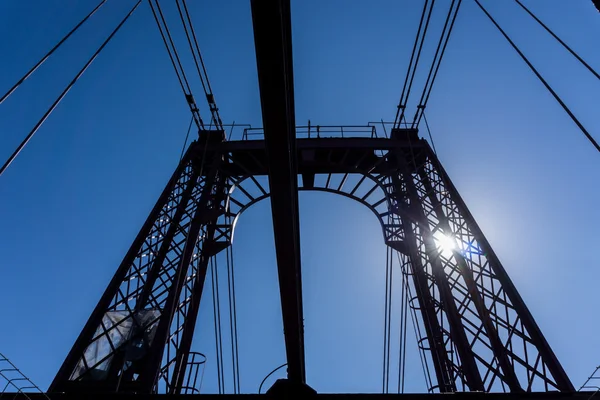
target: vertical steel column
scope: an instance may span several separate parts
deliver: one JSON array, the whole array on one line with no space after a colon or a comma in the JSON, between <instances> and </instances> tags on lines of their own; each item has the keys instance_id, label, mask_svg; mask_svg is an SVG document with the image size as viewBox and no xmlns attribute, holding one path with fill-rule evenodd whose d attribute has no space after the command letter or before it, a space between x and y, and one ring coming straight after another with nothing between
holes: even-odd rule
<instances>
[{"instance_id":1,"label":"vertical steel column","mask_svg":"<svg viewBox=\"0 0 600 400\"><path fill-rule=\"evenodd\" d=\"M204 224L204 219L208 210L208 203L211 198L219 168L221 161L219 154L215 154L204 184L197 208L188 231L182 255L174 279L174 283L171 288L152 343L149 352L149 356L145 363L144 368L139 377L140 385L140 390L146 393L151 393L155 386L160 370L164 347L168 337L174 314L176 311L176 303L179 299L184 282L186 272L189 267L201 229Z\"/></svg>"},{"instance_id":2,"label":"vertical steel column","mask_svg":"<svg viewBox=\"0 0 600 400\"><path fill-rule=\"evenodd\" d=\"M483 382L470 345L466 336L462 321L451 292L449 283L439 259L437 250L427 218L421 206L417 190L414 184L411 173L403 152L401 150L395 152L399 168L404 181L411 205L409 211L413 220L415 220L423 238L428 260L431 266L440 295L443 309L450 325L451 338L457 348L467 385L472 391L484 391ZM419 244L415 242L417 249Z\"/></svg>"},{"instance_id":3,"label":"vertical steel column","mask_svg":"<svg viewBox=\"0 0 600 400\"><path fill-rule=\"evenodd\" d=\"M567 392L574 392L575 388L557 358L541 331L510 278L503 267L494 251L470 212L462 198L439 161L428 146L428 153L433 166L435 167L452 199L458 205L462 217L466 220L486 254L491 266L498 278L502 283L503 289L512 303L535 345L542 357L543 361L554 378L560 390Z\"/></svg>"},{"instance_id":4,"label":"vertical steel column","mask_svg":"<svg viewBox=\"0 0 600 400\"><path fill-rule=\"evenodd\" d=\"M57 392L64 391L77 364L90 342L106 311L109 307L136 256L138 250L152 229L155 221L159 216L162 209L166 204L181 175L185 170L193 155L189 148L184 157L179 164L143 225L116 272L68 354L48 389L49 392Z\"/></svg>"}]
</instances>

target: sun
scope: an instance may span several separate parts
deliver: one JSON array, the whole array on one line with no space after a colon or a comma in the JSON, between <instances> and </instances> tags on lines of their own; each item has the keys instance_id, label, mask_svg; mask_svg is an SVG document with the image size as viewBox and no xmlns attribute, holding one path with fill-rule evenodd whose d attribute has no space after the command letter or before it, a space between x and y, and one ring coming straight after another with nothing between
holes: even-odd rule
<instances>
[{"instance_id":1,"label":"sun","mask_svg":"<svg viewBox=\"0 0 600 400\"><path fill-rule=\"evenodd\" d=\"M437 246L440 252L440 254L446 258L452 257L453 252L457 247L454 237L447 235L441 232L437 232L433 235Z\"/></svg>"}]
</instances>

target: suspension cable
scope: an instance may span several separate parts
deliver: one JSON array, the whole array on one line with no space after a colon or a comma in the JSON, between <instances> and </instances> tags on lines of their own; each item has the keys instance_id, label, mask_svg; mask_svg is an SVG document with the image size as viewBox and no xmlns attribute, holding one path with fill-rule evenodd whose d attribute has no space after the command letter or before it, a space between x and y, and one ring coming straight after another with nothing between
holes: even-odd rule
<instances>
[{"instance_id":1,"label":"suspension cable","mask_svg":"<svg viewBox=\"0 0 600 400\"><path fill-rule=\"evenodd\" d=\"M217 366L218 389L220 394L224 394L224 380L222 364L222 348L221 331L220 316L218 290L218 278L215 263L215 256L213 256L210 261L211 271L211 277L213 304L213 313L214 323Z\"/></svg>"},{"instance_id":2,"label":"suspension cable","mask_svg":"<svg viewBox=\"0 0 600 400\"><path fill-rule=\"evenodd\" d=\"M392 313L391 315L392 307L393 279L393 261L392 248L388 247L390 255L389 258L389 291L388 304L389 302L387 320L388 318L387 347L387 366L386 389L386 393L389 393L389 380L390 370L391 348L391 329Z\"/></svg>"},{"instance_id":3,"label":"suspension cable","mask_svg":"<svg viewBox=\"0 0 600 400\"><path fill-rule=\"evenodd\" d=\"M411 55L407 72L405 79L399 103L397 109L395 118L393 126L394 128L399 127L401 123L400 114L407 85L414 58L418 44L418 41L420 37L420 34L426 13L427 10L428 0L425 0L420 20ZM400 121L400 124L397 122Z\"/></svg>"},{"instance_id":4,"label":"suspension cable","mask_svg":"<svg viewBox=\"0 0 600 400\"><path fill-rule=\"evenodd\" d=\"M596 149L596 150L600 152L600 146L575 116L562 100L532 64L506 33L498 24L494 18L490 14L482 5L479 0L474 0L479 7L486 15L510 44L513 48L526 63L532 71L551 94L562 107L564 110L571 118Z\"/></svg>"},{"instance_id":5,"label":"suspension cable","mask_svg":"<svg viewBox=\"0 0 600 400\"><path fill-rule=\"evenodd\" d=\"M235 370L235 349L233 329L233 318L232 301L231 278L231 267L229 253L229 246L226 250L227 272L228 294L229 316L229 323L231 343L232 369L233 382L234 394L237 394L237 384Z\"/></svg>"},{"instance_id":6,"label":"suspension cable","mask_svg":"<svg viewBox=\"0 0 600 400\"><path fill-rule=\"evenodd\" d=\"M392 316L391 312L392 308L393 278L393 255L391 247L386 247L386 284L384 318L384 346L383 369L383 384L382 393L389 393L390 364L391 356L391 324Z\"/></svg>"},{"instance_id":7,"label":"suspension cable","mask_svg":"<svg viewBox=\"0 0 600 400\"><path fill-rule=\"evenodd\" d=\"M188 28L186 20L184 17L182 9L180 5L180 1L176 0L176 4L178 11L186 36L193 58L204 92L206 93L207 91L206 85L201 71L200 70L199 62L195 51L192 42Z\"/></svg>"},{"instance_id":8,"label":"suspension cable","mask_svg":"<svg viewBox=\"0 0 600 400\"><path fill-rule=\"evenodd\" d=\"M551 35L568 51L582 64L598 79L600 79L600 75L573 50L561 39L545 24L531 11L524 5L519 0L515 0L517 4L523 8L533 19L537 22Z\"/></svg>"},{"instance_id":9,"label":"suspension cable","mask_svg":"<svg viewBox=\"0 0 600 400\"><path fill-rule=\"evenodd\" d=\"M462 3L462 0L458 0L456 8L454 8L455 0L453 0L451 4L450 9L446 18L443 30L438 43L432 64L419 102L415 116L411 125L411 128L418 127L421 117L421 116L425 109L436 78L452 32L453 30L455 21ZM452 18L450 24L447 34L446 31L450 18ZM441 48L441 52L438 60L438 54Z\"/></svg>"},{"instance_id":10,"label":"suspension cable","mask_svg":"<svg viewBox=\"0 0 600 400\"><path fill-rule=\"evenodd\" d=\"M231 342L232 364L234 394L240 394L239 377L239 362L238 345L237 324L236 303L236 299L234 282L233 255L232 245L229 245L226 250L228 281L229 309L230 334Z\"/></svg>"},{"instance_id":11,"label":"suspension cable","mask_svg":"<svg viewBox=\"0 0 600 400\"><path fill-rule=\"evenodd\" d=\"M174 56L184 81L187 91L186 93L191 93L191 88L180 59L179 54L177 50L175 45L167 23L159 3L158 0L154 0L158 11L158 14L162 23L164 26L165 33L170 45L168 48L169 53L171 48ZM154 10L152 6L150 7ZM149 3L152 5L152 2Z\"/></svg>"},{"instance_id":12,"label":"suspension cable","mask_svg":"<svg viewBox=\"0 0 600 400\"><path fill-rule=\"evenodd\" d=\"M239 339L237 325L237 306L235 284L235 266L234 262L233 249L230 245L231 251L230 257L231 261L231 271L232 283L233 305L233 310L234 316L233 320L234 324L235 349L236 367L236 377L237 381L238 393L239 394L241 390L240 387L240 381L239 358ZM229 218L231 227L231 215Z\"/></svg>"},{"instance_id":13,"label":"suspension cable","mask_svg":"<svg viewBox=\"0 0 600 400\"><path fill-rule=\"evenodd\" d=\"M435 4L435 0L432 0L424 27L422 36L420 36L421 30L421 22L422 24L424 13L422 15L413 50L413 54L411 57L411 62L420 37L420 42L411 75L412 61L409 65L409 68L407 72L407 76L408 84L405 99L404 96L404 88L403 90L398 108L394 126L396 128L400 126L400 124L396 122L403 120L405 110L410 94L422 50L426 37L433 9ZM424 12L428 4L428 0L426 0L424 10ZM400 113L400 117L398 119L398 112ZM410 74L410 80L408 79ZM405 82L405 88L406 86L406 81Z\"/></svg>"},{"instance_id":14,"label":"suspension cable","mask_svg":"<svg viewBox=\"0 0 600 400\"><path fill-rule=\"evenodd\" d=\"M424 376L425 381L428 386L428 390L430 390L432 386L431 376L429 370L429 368L426 362L425 351L419 344L419 340L423 337L420 327L417 321L417 314L416 310L410 303L410 299L412 299L412 294L410 286L408 283L408 277L405 278L405 288L407 295L407 307L413 312L410 312L413 329L417 343L418 351ZM397 260L400 265L403 265L400 257L400 253L396 251ZM410 268L410 263L406 269L406 271L403 266L403 274L409 275L408 268ZM403 367L403 371L405 370Z\"/></svg>"},{"instance_id":15,"label":"suspension cable","mask_svg":"<svg viewBox=\"0 0 600 400\"><path fill-rule=\"evenodd\" d=\"M407 323L408 301L408 295L406 279L406 274L404 270L404 266L399 262L399 264L401 275L401 302L399 336L398 374L398 389L397 393L404 393L405 374L406 352Z\"/></svg>"},{"instance_id":16,"label":"suspension cable","mask_svg":"<svg viewBox=\"0 0 600 400\"><path fill-rule=\"evenodd\" d=\"M159 4L158 0L154 0L156 6L156 10L153 4L153 0L149 0L150 7L164 44L174 69L188 105L198 129L204 129L205 127L204 123L201 117L182 64L167 24Z\"/></svg>"},{"instance_id":17,"label":"suspension cable","mask_svg":"<svg viewBox=\"0 0 600 400\"><path fill-rule=\"evenodd\" d=\"M202 55L200 49L197 38L187 6L186 0L181 0L185 13L187 21L187 24L184 18L181 8L179 0L175 0L179 13L194 60L197 70L209 107L211 113L212 121L217 129L223 130L223 125L219 114L219 110L216 104ZM187 25L189 26L191 34L188 31ZM194 46L192 46L192 39L193 39Z\"/></svg>"},{"instance_id":18,"label":"suspension cable","mask_svg":"<svg viewBox=\"0 0 600 400\"><path fill-rule=\"evenodd\" d=\"M19 154L50 115L70 90L87 69L97 57L100 53L115 35L138 7L142 0L138 0L137 2L125 17L112 32L81 69L50 107L12 154L3 165L0 169L0 177Z\"/></svg>"},{"instance_id":19,"label":"suspension cable","mask_svg":"<svg viewBox=\"0 0 600 400\"><path fill-rule=\"evenodd\" d=\"M382 393L386 393L386 384L387 368L386 370L387 362L386 364L388 354L387 350L388 314L388 310L389 304L388 300L389 284L389 252L386 246L386 258L385 281L385 289L384 312L384 327L383 350L383 355L382 378Z\"/></svg>"},{"instance_id":20,"label":"suspension cable","mask_svg":"<svg viewBox=\"0 0 600 400\"><path fill-rule=\"evenodd\" d=\"M225 385L224 362L222 337L221 314L221 309L219 289L218 267L217 260L218 260L217 255L213 256L214 260L214 268L216 295L217 316L219 327L219 341L220 361L220 365L222 381L223 393L225 393Z\"/></svg>"},{"instance_id":21,"label":"suspension cable","mask_svg":"<svg viewBox=\"0 0 600 400\"><path fill-rule=\"evenodd\" d=\"M92 16L107 0L103 0L85 17L65 36L44 56L16 83L0 98L0 105L31 75L53 54L56 50Z\"/></svg>"}]
</instances>

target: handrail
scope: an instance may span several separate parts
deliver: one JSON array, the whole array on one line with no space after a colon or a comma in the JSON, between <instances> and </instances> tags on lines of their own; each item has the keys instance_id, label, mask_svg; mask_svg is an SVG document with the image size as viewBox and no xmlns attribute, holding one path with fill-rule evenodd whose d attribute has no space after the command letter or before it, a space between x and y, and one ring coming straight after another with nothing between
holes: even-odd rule
<instances>
[{"instance_id":1,"label":"handrail","mask_svg":"<svg viewBox=\"0 0 600 400\"><path fill-rule=\"evenodd\" d=\"M51 400L45 393L26 376L7 358L4 354L0 353L0 378L6 381L6 383L0 392L0 398L9 393L6 389L16 390L16 392L12 392L10 393L22 394L26 399L30 399L25 390L29 392L37 392L39 393L48 400Z\"/></svg>"}]
</instances>

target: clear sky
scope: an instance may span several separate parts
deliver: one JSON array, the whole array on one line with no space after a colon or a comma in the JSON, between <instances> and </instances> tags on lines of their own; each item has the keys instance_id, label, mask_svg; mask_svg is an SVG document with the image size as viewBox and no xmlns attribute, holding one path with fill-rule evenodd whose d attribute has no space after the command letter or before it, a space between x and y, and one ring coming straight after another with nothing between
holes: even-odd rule
<instances>
[{"instance_id":1,"label":"clear sky","mask_svg":"<svg viewBox=\"0 0 600 400\"><path fill-rule=\"evenodd\" d=\"M148 6L145 1L52 115L16 161L0 179L0 349L43 389L49 384L178 161L190 116ZM438 154L575 385L579 386L600 360L598 311L600 190L597 184L600 156L471 0L464 0L427 112ZM369 210L350 200L322 193L301 193L300 200L308 383L321 392L376 392L381 390L385 250L379 225ZM297 124L357 124L394 118L422 3L416 0L332 1L291 1ZM249 209L239 220L234 245L236 262L242 392L256 392L264 375L285 361L269 202L265 201ZM222 119L262 126L249 4L247 0L188 1ZM119 21L134 0L112 0L0 108L0 160L5 160L67 83ZM0 93L5 91L96 4L96 0L0 1ZM598 113L600 84L512 1L484 2L590 131L600 140ZM600 16L589 0L530 0L525 3L593 66L600 69ZM209 356L203 391L217 390L211 301L203 302L194 348ZM423 391L424 383L411 336L407 391ZM163 2L180 49L186 49L172 2ZM439 28L449 1L442 0L432 26ZM206 120L208 115L197 80L193 87ZM231 388L230 371L226 365L228 392ZM193 77L191 63L186 70Z\"/></svg>"}]
</instances>

